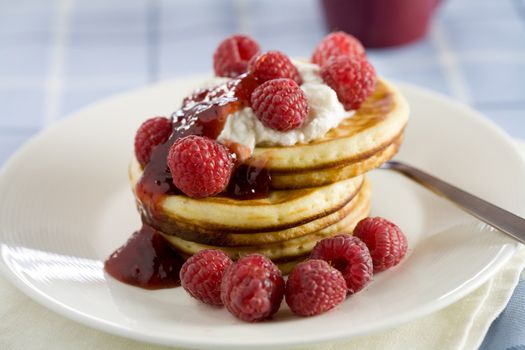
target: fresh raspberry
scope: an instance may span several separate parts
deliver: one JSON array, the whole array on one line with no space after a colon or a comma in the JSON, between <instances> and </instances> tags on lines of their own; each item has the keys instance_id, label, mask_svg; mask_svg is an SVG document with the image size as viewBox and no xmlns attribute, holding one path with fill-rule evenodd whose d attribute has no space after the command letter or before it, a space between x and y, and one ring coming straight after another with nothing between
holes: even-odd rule
<instances>
[{"instance_id":1,"label":"fresh raspberry","mask_svg":"<svg viewBox=\"0 0 525 350\"><path fill-rule=\"evenodd\" d=\"M182 287L193 297L207 304L214 305L222 305L220 294L220 286L225 269L232 264L232 260L223 252L219 250L207 249L198 252L189 258L182 266L179 274Z\"/></svg>"},{"instance_id":2,"label":"fresh raspberry","mask_svg":"<svg viewBox=\"0 0 525 350\"><path fill-rule=\"evenodd\" d=\"M345 300L347 293L346 283L340 271L331 266L325 261L317 259L313 259L297 264L289 275L286 285L286 290L285 294L287 304L293 312L301 316L311 316L320 314L332 309Z\"/></svg>"},{"instance_id":3,"label":"fresh raspberry","mask_svg":"<svg viewBox=\"0 0 525 350\"><path fill-rule=\"evenodd\" d=\"M359 239L346 234L341 234L336 236L324 239L318 242L312 251L311 256L312 259L321 259L328 262L341 272L346 282L349 294L356 293L362 289L372 280L373 272L373 266L371 257L367 246Z\"/></svg>"},{"instance_id":4,"label":"fresh raspberry","mask_svg":"<svg viewBox=\"0 0 525 350\"><path fill-rule=\"evenodd\" d=\"M171 146L168 154L167 163L172 175L175 186L190 197L199 198L216 195L221 192L227 187L233 168L234 163L232 155L225 146L205 137L191 135L178 140Z\"/></svg>"},{"instance_id":5,"label":"fresh raspberry","mask_svg":"<svg viewBox=\"0 0 525 350\"><path fill-rule=\"evenodd\" d=\"M172 124L169 118L163 117L155 117L145 121L139 128L136 134L134 145L136 158L143 167L150 161L151 153L155 147L167 141L172 132Z\"/></svg>"},{"instance_id":6,"label":"fresh raspberry","mask_svg":"<svg viewBox=\"0 0 525 350\"><path fill-rule=\"evenodd\" d=\"M326 36L317 46L313 54L311 61L316 64L322 67L328 63L333 59L343 56L347 57L352 56L365 56L365 50L360 41L354 37L344 32L335 32Z\"/></svg>"},{"instance_id":7,"label":"fresh raspberry","mask_svg":"<svg viewBox=\"0 0 525 350\"><path fill-rule=\"evenodd\" d=\"M258 54L260 50L257 42L249 36L241 35L233 35L222 41L216 49L213 56L213 64L215 73L217 76L228 77L235 77L247 71L250 59Z\"/></svg>"},{"instance_id":8,"label":"fresh raspberry","mask_svg":"<svg viewBox=\"0 0 525 350\"><path fill-rule=\"evenodd\" d=\"M257 117L265 126L282 132L291 130L300 127L308 116L309 108L308 102L306 96L299 86L292 79L275 79L266 82L255 89L251 96L251 105Z\"/></svg>"},{"instance_id":9,"label":"fresh raspberry","mask_svg":"<svg viewBox=\"0 0 525 350\"><path fill-rule=\"evenodd\" d=\"M285 286L284 280L277 266L270 259L258 254L253 254L242 258L226 269L221 286L221 298L224 304L230 313L242 320L249 322L254 322L263 320L268 318L277 312L283 298Z\"/></svg>"},{"instance_id":10,"label":"fresh raspberry","mask_svg":"<svg viewBox=\"0 0 525 350\"><path fill-rule=\"evenodd\" d=\"M251 72L256 80L259 84L271 80L281 78L286 78L294 80L299 85L303 82L297 69L286 55L279 51L269 51L253 58L249 64L249 72Z\"/></svg>"},{"instance_id":11,"label":"fresh raspberry","mask_svg":"<svg viewBox=\"0 0 525 350\"><path fill-rule=\"evenodd\" d=\"M383 271L398 264L406 254L408 246L406 237L399 227L393 223L383 218L377 217L369 217L360 221L354 229L354 235L359 238L367 245L371 255L375 272Z\"/></svg>"},{"instance_id":12,"label":"fresh raspberry","mask_svg":"<svg viewBox=\"0 0 525 350\"><path fill-rule=\"evenodd\" d=\"M324 82L332 88L337 94L338 98L346 110L358 109L363 102L369 97L374 90L376 85L377 79L376 73L373 67L365 57L339 57L321 68L321 76Z\"/></svg>"}]
</instances>

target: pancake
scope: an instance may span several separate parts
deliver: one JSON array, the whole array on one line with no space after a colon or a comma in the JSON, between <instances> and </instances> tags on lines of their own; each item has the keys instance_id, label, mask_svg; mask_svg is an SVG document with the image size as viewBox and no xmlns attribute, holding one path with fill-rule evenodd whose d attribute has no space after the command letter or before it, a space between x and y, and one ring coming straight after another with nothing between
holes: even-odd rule
<instances>
[{"instance_id":1,"label":"pancake","mask_svg":"<svg viewBox=\"0 0 525 350\"><path fill-rule=\"evenodd\" d=\"M408 118L408 107L406 101L395 88L385 81L380 81L375 91L353 117L343 120L338 127L331 130L322 138L306 144L298 144L288 147L257 146L253 152L254 162L265 165L272 175L271 190L268 196L260 199L240 200L221 195L196 199L180 194L148 196L136 188L143 171L137 160L133 159L129 168L129 177L143 221L154 228L184 257L188 257L201 250L210 248L223 250L234 259L253 253L263 254L271 259L286 273L298 262L304 260L319 240L342 232L351 233L356 224L369 213L371 192L369 184L363 174L389 160L397 153L402 142L404 129Z\"/></svg>"},{"instance_id":2,"label":"pancake","mask_svg":"<svg viewBox=\"0 0 525 350\"><path fill-rule=\"evenodd\" d=\"M392 158L398 151L403 139L402 134L385 148L373 154L367 158L352 163L320 169L315 171L296 172L277 174L272 174L272 187L277 189L281 188L293 189L320 186L361 175L372 169L376 168Z\"/></svg>"},{"instance_id":3,"label":"pancake","mask_svg":"<svg viewBox=\"0 0 525 350\"><path fill-rule=\"evenodd\" d=\"M231 247L214 245L207 245L186 240L173 235L168 235L160 231L164 238L172 244L175 249L184 255L189 256L203 249L220 249L229 255L232 259L236 260L243 256L254 253L260 253L275 261L303 256L311 251L317 242L322 239L328 237L344 232L347 233L352 233L353 229L358 222L369 214L370 206L370 200L371 194L370 187L366 184L359 192L352 201L354 206L349 213L340 220L318 231L294 238L280 241L275 243L263 244L257 244L246 246ZM245 234L249 239L250 234Z\"/></svg>"},{"instance_id":4,"label":"pancake","mask_svg":"<svg viewBox=\"0 0 525 350\"><path fill-rule=\"evenodd\" d=\"M282 230L302 225L335 212L343 207L355 196L362 184L363 176L359 176L320 187L291 190L270 191L269 196L261 199L241 200L223 196L216 196L197 199L182 195L167 195L154 202L142 202L149 199L136 196L138 207L145 221L154 225L159 221L163 221L168 224L191 227L196 230L200 229L227 232L266 232ZM135 158L131 163L129 170L130 181L135 194L137 183L142 173L141 167Z\"/></svg>"},{"instance_id":5,"label":"pancake","mask_svg":"<svg viewBox=\"0 0 525 350\"><path fill-rule=\"evenodd\" d=\"M183 240L190 241L207 245L215 245L227 247L232 247L256 245L263 245L271 243L280 242L303 236L323 229L338 222L357 209L355 208L363 202L360 200L353 199L343 207L335 212L301 225L277 231L261 232L253 232L235 233L224 231L216 231L173 222L167 222L158 218L146 219L146 222L151 226L167 235L175 236ZM358 195L362 197L364 192L370 192L369 184L366 178Z\"/></svg>"},{"instance_id":6,"label":"pancake","mask_svg":"<svg viewBox=\"0 0 525 350\"><path fill-rule=\"evenodd\" d=\"M254 151L254 157L265 163L272 176L271 186L276 189L286 189L319 186L356 176L364 173L379 166L393 157L397 152L402 141L404 129L408 120L409 109L406 100L396 88L384 80L380 80L375 91L363 104L357 111L355 115L342 121L338 127L329 131L324 137L306 144L297 144L289 147L279 146L257 146Z\"/></svg>"}]
</instances>

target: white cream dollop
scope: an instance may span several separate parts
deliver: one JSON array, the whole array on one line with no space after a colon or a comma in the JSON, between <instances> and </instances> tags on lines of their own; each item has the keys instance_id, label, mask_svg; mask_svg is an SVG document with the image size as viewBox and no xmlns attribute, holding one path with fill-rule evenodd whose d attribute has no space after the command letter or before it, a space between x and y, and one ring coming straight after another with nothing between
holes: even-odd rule
<instances>
[{"instance_id":1,"label":"white cream dollop","mask_svg":"<svg viewBox=\"0 0 525 350\"><path fill-rule=\"evenodd\" d=\"M353 115L355 111L346 111L338 99L334 90L324 83L320 75L320 69L318 65L297 60L293 60L293 64L297 67L303 82L301 87L307 98L309 106L309 115L301 127L285 132L276 131L263 125L249 106L232 114L228 117L223 129L217 140L229 140L247 146L252 152L256 145L273 145L290 146L300 143L305 143L323 137L329 130L338 126L342 120Z\"/></svg>"}]
</instances>

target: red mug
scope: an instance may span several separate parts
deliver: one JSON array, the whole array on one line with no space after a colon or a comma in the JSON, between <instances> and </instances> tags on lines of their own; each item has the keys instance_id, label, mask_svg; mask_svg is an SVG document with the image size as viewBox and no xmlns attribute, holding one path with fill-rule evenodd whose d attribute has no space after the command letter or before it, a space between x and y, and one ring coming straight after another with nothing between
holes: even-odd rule
<instances>
[{"instance_id":1,"label":"red mug","mask_svg":"<svg viewBox=\"0 0 525 350\"><path fill-rule=\"evenodd\" d=\"M433 12L440 0L321 0L327 26L330 31L341 30L353 35L359 39L367 47L380 47L395 46L411 42L421 38L426 34Z\"/></svg>"}]
</instances>

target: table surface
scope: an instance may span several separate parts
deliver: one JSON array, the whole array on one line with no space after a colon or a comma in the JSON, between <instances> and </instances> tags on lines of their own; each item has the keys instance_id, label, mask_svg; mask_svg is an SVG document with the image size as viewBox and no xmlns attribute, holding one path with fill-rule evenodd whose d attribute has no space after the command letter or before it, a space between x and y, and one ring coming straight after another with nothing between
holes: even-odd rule
<instances>
[{"instance_id":1,"label":"table surface","mask_svg":"<svg viewBox=\"0 0 525 350\"><path fill-rule=\"evenodd\" d=\"M58 0L52 1L30 0L0 0L0 153L0 166L19 147L38 131L60 120L76 109L116 93L164 80L211 71L212 53L218 42L232 33L239 32L250 34L258 40L263 49L281 50L294 57L310 57L313 48L326 32L318 2L314 0L222 0L177 1L161 0ZM380 74L389 78L410 82L442 93L474 107L514 137L525 139L525 0L445 0L437 12L426 38L416 43L396 48L368 50L369 57ZM525 345L525 316L507 308L506 312L494 323L482 349L507 348L508 343L497 340L511 324L514 334L505 334L507 340L519 333L524 334L520 342L508 345ZM525 285L522 281L510 305L525 305Z\"/></svg>"}]
</instances>

